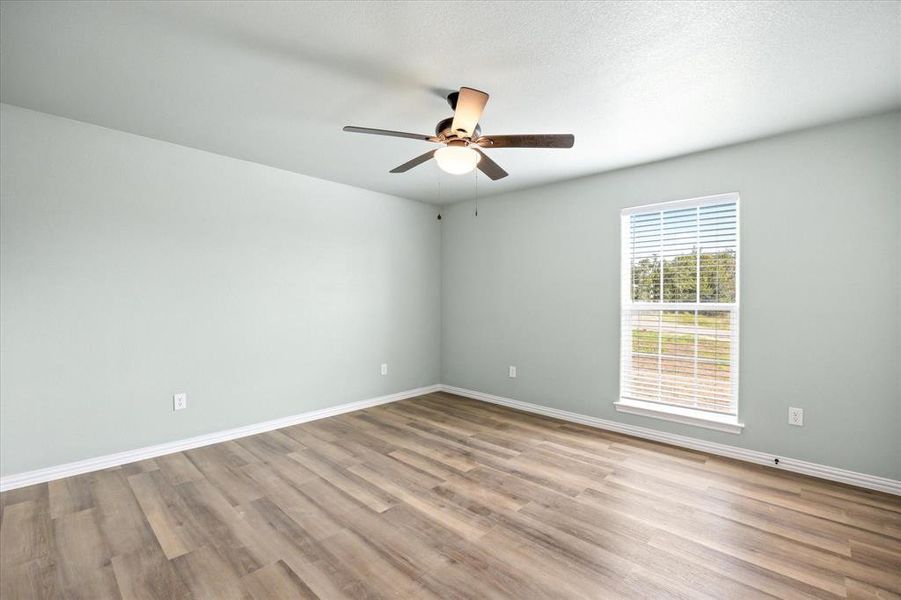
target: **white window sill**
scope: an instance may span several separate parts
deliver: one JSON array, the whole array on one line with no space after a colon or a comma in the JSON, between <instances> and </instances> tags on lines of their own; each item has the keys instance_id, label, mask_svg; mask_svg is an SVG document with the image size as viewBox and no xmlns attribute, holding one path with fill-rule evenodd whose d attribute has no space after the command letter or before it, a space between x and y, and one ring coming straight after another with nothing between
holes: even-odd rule
<instances>
[{"instance_id":1,"label":"white window sill","mask_svg":"<svg viewBox=\"0 0 901 600\"><path fill-rule=\"evenodd\" d=\"M617 411L644 416L736 434L740 434L745 424L738 422L738 416L718 414L684 407L670 406L660 404L629 399L621 399L613 404Z\"/></svg>"}]
</instances>

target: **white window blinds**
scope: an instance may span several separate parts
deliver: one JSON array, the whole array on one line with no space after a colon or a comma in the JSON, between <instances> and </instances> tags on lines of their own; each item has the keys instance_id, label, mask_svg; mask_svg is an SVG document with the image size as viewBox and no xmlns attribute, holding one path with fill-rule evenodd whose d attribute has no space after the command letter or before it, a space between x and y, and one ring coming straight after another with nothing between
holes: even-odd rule
<instances>
[{"instance_id":1,"label":"white window blinds","mask_svg":"<svg viewBox=\"0 0 901 600\"><path fill-rule=\"evenodd\" d=\"M738 330L738 194L724 195L623 210L622 218L623 256L621 362L621 399L643 401L732 415L737 414Z\"/></svg>"}]
</instances>

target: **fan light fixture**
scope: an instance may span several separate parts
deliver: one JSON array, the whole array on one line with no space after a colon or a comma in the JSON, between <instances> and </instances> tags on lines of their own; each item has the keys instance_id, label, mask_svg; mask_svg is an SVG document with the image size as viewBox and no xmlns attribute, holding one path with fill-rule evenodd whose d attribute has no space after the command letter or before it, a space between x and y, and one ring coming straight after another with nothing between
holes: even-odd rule
<instances>
[{"instance_id":1,"label":"fan light fixture","mask_svg":"<svg viewBox=\"0 0 901 600\"><path fill-rule=\"evenodd\" d=\"M441 148L434 152L434 157L439 167L447 173L457 175L468 173L475 169L481 158L480 154L473 149L463 146L452 145Z\"/></svg>"}]
</instances>

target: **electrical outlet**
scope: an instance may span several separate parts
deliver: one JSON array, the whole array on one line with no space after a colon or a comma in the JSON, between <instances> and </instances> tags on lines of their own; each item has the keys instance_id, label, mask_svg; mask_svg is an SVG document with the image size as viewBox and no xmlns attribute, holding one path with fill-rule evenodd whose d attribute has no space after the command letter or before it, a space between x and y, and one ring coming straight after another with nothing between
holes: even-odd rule
<instances>
[{"instance_id":1,"label":"electrical outlet","mask_svg":"<svg viewBox=\"0 0 901 600\"><path fill-rule=\"evenodd\" d=\"M187 408L187 393L177 393L173 395L173 410L182 410Z\"/></svg>"},{"instance_id":2,"label":"electrical outlet","mask_svg":"<svg viewBox=\"0 0 901 600\"><path fill-rule=\"evenodd\" d=\"M388 374L388 365L387 363L383 363L382 365L381 363L381 375L384 376Z\"/></svg>"},{"instance_id":3,"label":"electrical outlet","mask_svg":"<svg viewBox=\"0 0 901 600\"><path fill-rule=\"evenodd\" d=\"M516 378L517 376L517 367L515 366L509 366L509 378Z\"/></svg>"},{"instance_id":4,"label":"electrical outlet","mask_svg":"<svg viewBox=\"0 0 901 600\"><path fill-rule=\"evenodd\" d=\"M803 409L794 407L789 407L789 413L788 424L795 426L803 426Z\"/></svg>"}]
</instances>

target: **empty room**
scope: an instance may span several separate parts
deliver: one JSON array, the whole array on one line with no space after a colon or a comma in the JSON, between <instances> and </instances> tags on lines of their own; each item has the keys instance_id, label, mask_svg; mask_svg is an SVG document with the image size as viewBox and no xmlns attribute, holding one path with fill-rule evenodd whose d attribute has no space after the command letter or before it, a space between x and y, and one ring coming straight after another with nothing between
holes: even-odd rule
<instances>
[{"instance_id":1,"label":"empty room","mask_svg":"<svg viewBox=\"0 0 901 600\"><path fill-rule=\"evenodd\" d=\"M0 599L590 599L901 598L901 0L869 1L63 1L0 0Z\"/></svg>"}]
</instances>

